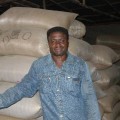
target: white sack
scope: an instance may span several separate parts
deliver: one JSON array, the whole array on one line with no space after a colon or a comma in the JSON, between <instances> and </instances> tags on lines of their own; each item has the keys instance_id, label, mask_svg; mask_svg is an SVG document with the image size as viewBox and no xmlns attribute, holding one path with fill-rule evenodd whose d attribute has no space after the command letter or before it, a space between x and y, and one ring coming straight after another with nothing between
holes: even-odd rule
<instances>
[{"instance_id":1,"label":"white sack","mask_svg":"<svg viewBox=\"0 0 120 120\"><path fill-rule=\"evenodd\" d=\"M46 29L38 28L40 29L29 29L25 28L23 29L19 29L7 30L3 32L2 33L0 36L0 55L8 55L12 54L34 56L34 57L38 57L46 55L49 53L48 41L47 40ZM74 54L74 55L81 56L83 59L88 60L92 58L93 54L92 48L90 44L80 39L75 38L71 37L70 36L69 43L69 48L70 52Z\"/></svg>"},{"instance_id":2,"label":"white sack","mask_svg":"<svg viewBox=\"0 0 120 120\"><path fill-rule=\"evenodd\" d=\"M0 115L0 120L43 120L42 116L36 119L22 119L13 117Z\"/></svg>"},{"instance_id":3,"label":"white sack","mask_svg":"<svg viewBox=\"0 0 120 120\"><path fill-rule=\"evenodd\" d=\"M3 115L5 115L18 118L24 119L28 119L28 120L30 119L39 117L42 113L40 99L39 100L39 95L38 93L36 94L31 98L24 98L18 102L11 106L7 108L3 109L0 110L0 114ZM2 93L9 88L15 85L14 83L2 82L0 82L0 93Z\"/></svg>"},{"instance_id":4,"label":"white sack","mask_svg":"<svg viewBox=\"0 0 120 120\"><path fill-rule=\"evenodd\" d=\"M98 86L104 90L104 89L108 89L109 87L118 83L120 79L120 72L119 67L113 64L111 67L101 70L96 70L97 73L95 79L96 77L96 81L93 83L97 86Z\"/></svg>"},{"instance_id":5,"label":"white sack","mask_svg":"<svg viewBox=\"0 0 120 120\"><path fill-rule=\"evenodd\" d=\"M77 20L74 20L70 25L69 29L68 30L70 36L77 38L81 38L85 35L86 31L86 29L85 25L81 22Z\"/></svg>"},{"instance_id":6,"label":"white sack","mask_svg":"<svg viewBox=\"0 0 120 120\"><path fill-rule=\"evenodd\" d=\"M87 65L88 65L91 76L93 82L97 81L97 80L101 79L101 75L99 73L97 69L93 63L89 61L86 61Z\"/></svg>"},{"instance_id":7,"label":"white sack","mask_svg":"<svg viewBox=\"0 0 120 120\"><path fill-rule=\"evenodd\" d=\"M72 54L82 58L82 59L86 60L90 60L93 56L94 55L93 50L91 45L85 41L81 40L83 39L78 39L73 37L69 37L69 48L68 49Z\"/></svg>"},{"instance_id":8,"label":"white sack","mask_svg":"<svg viewBox=\"0 0 120 120\"><path fill-rule=\"evenodd\" d=\"M117 49L113 49L120 57L120 47Z\"/></svg>"},{"instance_id":9,"label":"white sack","mask_svg":"<svg viewBox=\"0 0 120 120\"><path fill-rule=\"evenodd\" d=\"M55 26L61 26L67 28L69 28L70 25L77 15L76 13L65 12L61 11L50 10L34 8L24 7L13 7L9 9L0 16L0 29L6 29L17 28L32 27L30 28L37 27L44 28L48 29Z\"/></svg>"},{"instance_id":10,"label":"white sack","mask_svg":"<svg viewBox=\"0 0 120 120\"><path fill-rule=\"evenodd\" d=\"M118 103L114 106L114 107L112 112L110 113L105 113L102 120L116 120L117 118L120 114L120 102Z\"/></svg>"},{"instance_id":11,"label":"white sack","mask_svg":"<svg viewBox=\"0 0 120 120\"><path fill-rule=\"evenodd\" d=\"M120 120L120 114L116 119L116 120Z\"/></svg>"},{"instance_id":12,"label":"white sack","mask_svg":"<svg viewBox=\"0 0 120 120\"><path fill-rule=\"evenodd\" d=\"M114 107L112 113L112 120L116 120L117 118L120 114L120 102L118 102Z\"/></svg>"},{"instance_id":13,"label":"white sack","mask_svg":"<svg viewBox=\"0 0 120 120\"><path fill-rule=\"evenodd\" d=\"M115 65L117 65L119 68L120 71L120 60L116 62Z\"/></svg>"},{"instance_id":14,"label":"white sack","mask_svg":"<svg viewBox=\"0 0 120 120\"><path fill-rule=\"evenodd\" d=\"M102 106L98 103L99 104L99 108L101 117L102 118L104 114L104 110Z\"/></svg>"},{"instance_id":15,"label":"white sack","mask_svg":"<svg viewBox=\"0 0 120 120\"><path fill-rule=\"evenodd\" d=\"M103 45L91 45L93 48L94 53L94 57L92 58L91 62L95 64L95 66L99 69L103 69L109 67L115 62L119 59L120 59L120 57L115 51L108 47Z\"/></svg>"},{"instance_id":16,"label":"white sack","mask_svg":"<svg viewBox=\"0 0 120 120\"><path fill-rule=\"evenodd\" d=\"M15 118L13 117L0 115L0 120L22 120L24 119Z\"/></svg>"},{"instance_id":17,"label":"white sack","mask_svg":"<svg viewBox=\"0 0 120 120\"><path fill-rule=\"evenodd\" d=\"M34 60L38 59L37 58L28 56L14 55L11 55L7 56L0 56L0 81L15 82L15 83L20 82L25 75L26 74L27 74L30 68L30 67Z\"/></svg>"},{"instance_id":18,"label":"white sack","mask_svg":"<svg viewBox=\"0 0 120 120\"><path fill-rule=\"evenodd\" d=\"M103 108L105 112L112 112L113 109L115 105L115 103L116 105L119 100L120 102L120 86L115 85L109 88L109 89L105 91L107 95L106 97L105 95L105 97L98 100L99 103Z\"/></svg>"},{"instance_id":19,"label":"white sack","mask_svg":"<svg viewBox=\"0 0 120 120\"><path fill-rule=\"evenodd\" d=\"M98 37L97 35L96 44L98 44L105 45L110 47L114 49L115 48L116 49L120 49L120 35L99 35Z\"/></svg>"},{"instance_id":20,"label":"white sack","mask_svg":"<svg viewBox=\"0 0 120 120\"><path fill-rule=\"evenodd\" d=\"M0 55L8 55L12 54L23 55L35 56L36 57L43 56L49 53L48 48L47 38L46 34L47 30L45 29L39 28L41 29L34 28L36 29L29 29L25 28L23 29L12 29L4 31L2 33L0 36Z\"/></svg>"},{"instance_id":21,"label":"white sack","mask_svg":"<svg viewBox=\"0 0 120 120\"><path fill-rule=\"evenodd\" d=\"M98 99L99 99L106 96L106 93L98 86L94 84L95 80L95 76L98 76L95 74L97 74L96 70L97 72L96 68L91 62L87 61L86 60L87 65L88 65L91 76L95 90L97 98Z\"/></svg>"},{"instance_id":22,"label":"white sack","mask_svg":"<svg viewBox=\"0 0 120 120\"><path fill-rule=\"evenodd\" d=\"M36 120L43 120L43 116L40 117L35 119Z\"/></svg>"},{"instance_id":23,"label":"white sack","mask_svg":"<svg viewBox=\"0 0 120 120\"><path fill-rule=\"evenodd\" d=\"M100 99L106 96L107 96L106 92L105 92L98 86L94 84L93 83L95 91L97 98L98 99Z\"/></svg>"},{"instance_id":24,"label":"white sack","mask_svg":"<svg viewBox=\"0 0 120 120\"><path fill-rule=\"evenodd\" d=\"M89 61L86 61L87 64L91 75L94 74L94 73L97 69L93 63Z\"/></svg>"},{"instance_id":25,"label":"white sack","mask_svg":"<svg viewBox=\"0 0 120 120\"><path fill-rule=\"evenodd\" d=\"M111 115L111 113L105 113L102 118L102 120L112 120Z\"/></svg>"},{"instance_id":26,"label":"white sack","mask_svg":"<svg viewBox=\"0 0 120 120\"><path fill-rule=\"evenodd\" d=\"M13 117L0 115L0 120L43 120L41 116L39 119L22 119Z\"/></svg>"}]
</instances>

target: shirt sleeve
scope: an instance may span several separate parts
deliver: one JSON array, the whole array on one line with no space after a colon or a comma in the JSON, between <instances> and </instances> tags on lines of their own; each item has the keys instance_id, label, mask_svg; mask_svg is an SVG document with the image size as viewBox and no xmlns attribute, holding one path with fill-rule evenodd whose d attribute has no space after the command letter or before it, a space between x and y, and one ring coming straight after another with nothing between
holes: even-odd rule
<instances>
[{"instance_id":1,"label":"shirt sleeve","mask_svg":"<svg viewBox=\"0 0 120 120\"><path fill-rule=\"evenodd\" d=\"M97 99L96 94L94 89L93 84L89 71L87 64L85 62L85 73L84 77L82 81L82 92L84 100L84 102L86 109L86 114L88 118L87 120L101 120L101 118L99 108Z\"/></svg>"},{"instance_id":2,"label":"shirt sleeve","mask_svg":"<svg viewBox=\"0 0 120 120\"><path fill-rule=\"evenodd\" d=\"M0 94L0 109L3 108L9 107L10 106L20 100L24 97L32 97L37 91L39 86L35 71L34 66L34 64L33 64L30 69L28 73L28 74L25 75L25 76L20 83L16 84L16 86L12 87L7 90L2 94Z\"/></svg>"}]
</instances>

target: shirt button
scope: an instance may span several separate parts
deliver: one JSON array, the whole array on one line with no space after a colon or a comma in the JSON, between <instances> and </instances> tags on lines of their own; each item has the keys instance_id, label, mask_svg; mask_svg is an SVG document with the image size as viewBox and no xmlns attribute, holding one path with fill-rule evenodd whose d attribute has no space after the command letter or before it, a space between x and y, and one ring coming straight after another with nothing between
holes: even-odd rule
<instances>
[{"instance_id":1,"label":"shirt button","mask_svg":"<svg viewBox=\"0 0 120 120\"><path fill-rule=\"evenodd\" d=\"M63 118L63 115L60 115L61 118Z\"/></svg>"},{"instance_id":2,"label":"shirt button","mask_svg":"<svg viewBox=\"0 0 120 120\"><path fill-rule=\"evenodd\" d=\"M61 90L57 89L58 92Z\"/></svg>"}]
</instances>

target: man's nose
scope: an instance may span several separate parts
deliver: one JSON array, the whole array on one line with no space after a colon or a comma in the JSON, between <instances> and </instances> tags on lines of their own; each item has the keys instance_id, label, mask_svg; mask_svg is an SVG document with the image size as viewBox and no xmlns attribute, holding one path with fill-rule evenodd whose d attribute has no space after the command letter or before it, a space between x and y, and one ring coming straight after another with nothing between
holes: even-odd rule
<instances>
[{"instance_id":1,"label":"man's nose","mask_svg":"<svg viewBox=\"0 0 120 120\"><path fill-rule=\"evenodd\" d=\"M60 41L56 41L55 44L56 45L58 46L62 43Z\"/></svg>"},{"instance_id":2,"label":"man's nose","mask_svg":"<svg viewBox=\"0 0 120 120\"><path fill-rule=\"evenodd\" d=\"M60 47L61 46L59 42L56 42L55 46L58 47Z\"/></svg>"}]
</instances>

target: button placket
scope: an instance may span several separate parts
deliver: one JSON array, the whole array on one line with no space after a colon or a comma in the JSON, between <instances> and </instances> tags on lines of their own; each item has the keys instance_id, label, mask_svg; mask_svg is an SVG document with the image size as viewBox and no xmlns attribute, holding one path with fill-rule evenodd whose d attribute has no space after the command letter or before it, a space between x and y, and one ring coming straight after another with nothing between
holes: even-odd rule
<instances>
[{"instance_id":1,"label":"button placket","mask_svg":"<svg viewBox=\"0 0 120 120\"><path fill-rule=\"evenodd\" d=\"M62 100L61 95L62 97L60 89L60 79L58 79L62 77L59 75L57 77L56 75L57 84L56 88L58 89L56 89L57 93L56 96L57 94L57 103L59 110L59 116L60 120L63 120L63 116L64 118L63 113L63 107Z\"/></svg>"},{"instance_id":2,"label":"button placket","mask_svg":"<svg viewBox=\"0 0 120 120\"><path fill-rule=\"evenodd\" d=\"M61 120L63 120L63 115L61 114L59 115L60 119Z\"/></svg>"},{"instance_id":3,"label":"button placket","mask_svg":"<svg viewBox=\"0 0 120 120\"><path fill-rule=\"evenodd\" d=\"M59 84L59 76L56 76L56 79L57 83L56 88L57 90L55 91L59 92L60 91Z\"/></svg>"},{"instance_id":4,"label":"button placket","mask_svg":"<svg viewBox=\"0 0 120 120\"><path fill-rule=\"evenodd\" d=\"M68 76L67 78L70 79L72 77Z\"/></svg>"}]
</instances>

